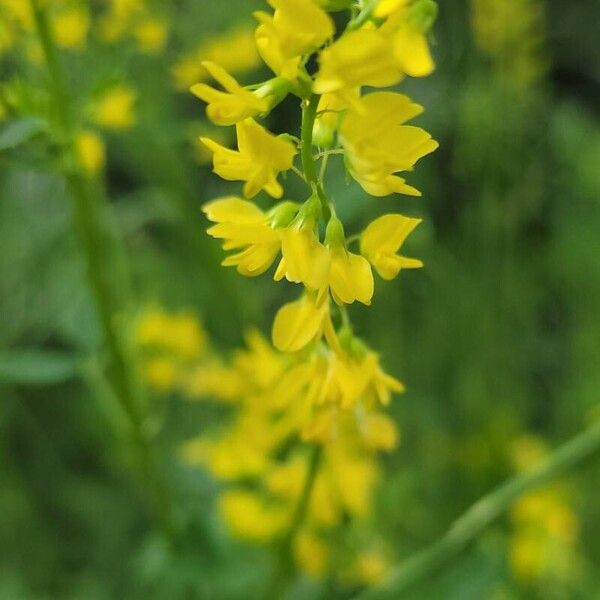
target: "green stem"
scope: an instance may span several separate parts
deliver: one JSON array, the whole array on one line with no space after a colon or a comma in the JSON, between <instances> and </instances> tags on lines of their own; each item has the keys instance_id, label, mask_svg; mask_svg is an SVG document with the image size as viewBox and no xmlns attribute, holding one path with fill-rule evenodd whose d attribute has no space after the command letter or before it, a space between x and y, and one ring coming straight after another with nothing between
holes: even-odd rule
<instances>
[{"instance_id":1,"label":"green stem","mask_svg":"<svg viewBox=\"0 0 600 600\"><path fill-rule=\"evenodd\" d=\"M378 0L366 0L363 7L357 16L350 21L347 26L346 31L350 31L359 29L363 25L371 18L373 11L377 4Z\"/></svg>"},{"instance_id":2,"label":"green stem","mask_svg":"<svg viewBox=\"0 0 600 600\"><path fill-rule=\"evenodd\" d=\"M312 449L309 461L307 474L303 488L294 511L290 525L277 547L277 563L265 596L265 600L279 600L282 596L294 568L293 555L293 544L297 534L305 520L308 510L311 496L321 460L322 452L321 446L315 445Z\"/></svg>"},{"instance_id":3,"label":"green stem","mask_svg":"<svg viewBox=\"0 0 600 600\"><path fill-rule=\"evenodd\" d=\"M144 483L149 487L153 497L157 518L162 528L170 534L171 530L171 517L170 504L153 456L150 442L145 432L141 407L143 403L142 391L131 372L126 347L120 333L120 327L114 318L113 303L117 291L111 285L111 272L106 265L106 256L117 249L118 241L105 230L103 198L92 186L77 159L75 148L75 123L72 106L70 101L46 14L39 0L30 0L36 31L40 41L47 66L55 113L57 139L62 148L64 173L72 201L74 225L78 235L86 262L87 272L101 327L110 358L111 381L122 409L128 420L133 441L137 450ZM113 247L107 248L110 243Z\"/></svg>"},{"instance_id":4,"label":"green stem","mask_svg":"<svg viewBox=\"0 0 600 600\"><path fill-rule=\"evenodd\" d=\"M320 200L323 217L326 222L331 218L331 210L318 176L315 159L312 153L313 128L315 121L320 97L313 93L308 100L303 105L302 113L301 136L301 157L304 174L306 181L316 193Z\"/></svg>"},{"instance_id":5,"label":"green stem","mask_svg":"<svg viewBox=\"0 0 600 600\"><path fill-rule=\"evenodd\" d=\"M430 577L436 571L461 551L491 523L502 514L524 493L538 487L551 479L577 465L585 459L600 452L600 423L598 423L573 438L551 454L540 466L527 473L516 476L476 502L454 523L440 540L393 569L382 583L355 596L353 600L378 600L388 598L399 598L401 593L416 583Z\"/></svg>"}]
</instances>

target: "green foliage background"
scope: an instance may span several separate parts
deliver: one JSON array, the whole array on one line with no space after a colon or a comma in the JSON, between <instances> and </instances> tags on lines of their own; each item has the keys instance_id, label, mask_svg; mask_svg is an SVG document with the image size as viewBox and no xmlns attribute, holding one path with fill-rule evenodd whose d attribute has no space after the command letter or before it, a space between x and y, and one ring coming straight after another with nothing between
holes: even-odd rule
<instances>
[{"instance_id":1,"label":"green foliage background","mask_svg":"<svg viewBox=\"0 0 600 600\"><path fill-rule=\"evenodd\" d=\"M442 2L435 30L437 70L430 79L405 82L403 89L428 109L419 122L440 141L441 149L422 163L410 178L424 193L424 198L368 198L334 166L327 185L347 220L358 225L371 216L394 210L426 219L410 241L410 254L424 259L426 269L406 272L394 283L379 283L372 309L350 307L359 333L381 352L388 371L402 378L409 390L391 406L403 432L400 450L385 460L386 478L378 493L376 525L400 559L438 538L452 520L481 495L511 475L510 442L528 432L555 446L600 416L600 56L597 50L598 2L580 0L546 2L548 73L528 97L510 94L493 76L490 61L474 45L465 1ZM230 540L212 507L216 485L205 473L181 465L178 446L219 418L212 410L179 397L152 399L163 422L156 439L157 453L176 506L181 532L172 548L152 530L142 483L131 476L133 460L118 411L103 383L104 352L63 182L35 134L23 148L11 149L11 134L3 124L0 157L0 599L209 598L250 598L258 590L270 567L268 552ZM195 2L166 2L174 34L168 51L157 57L140 56L123 47L91 46L84 55L66 57L71 89L76 99L114 77L124 77L139 89L138 124L131 132L109 135L107 181L116 230L126 246L125 267L134 279L134 312L152 304L199 312L217 347L226 352L241 343L244 328L257 324L267 332L274 311L288 291L264 278L248 281L219 266L221 249L205 236L201 203L236 187L225 184L193 162L186 123L202 118L202 106L192 96L174 93L168 68L176 56L206 37L223 32L261 6L260 1ZM564 480L581 524L582 573L566 585L521 585L511 574L506 558L511 526L508 520L493 527L459 561L415 590L410 598L455 599L597 598L600 587L600 463L597 459ZM275 112L269 123L274 132L297 127L297 107L292 99ZM35 69L20 61L3 61L0 73L36 84ZM289 597L316 598L324 592L309 582L300 582Z\"/></svg>"}]
</instances>

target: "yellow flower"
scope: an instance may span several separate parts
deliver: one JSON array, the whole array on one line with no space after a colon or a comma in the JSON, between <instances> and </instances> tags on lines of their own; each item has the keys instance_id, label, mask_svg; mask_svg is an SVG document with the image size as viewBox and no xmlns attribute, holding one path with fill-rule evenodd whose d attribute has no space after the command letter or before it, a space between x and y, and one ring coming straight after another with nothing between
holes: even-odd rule
<instances>
[{"instance_id":1,"label":"yellow flower","mask_svg":"<svg viewBox=\"0 0 600 600\"><path fill-rule=\"evenodd\" d=\"M270 102L267 96L270 86L264 86L254 91L250 91L239 85L237 81L224 69L215 63L204 61L202 64L212 77L223 87L225 91L216 90L212 86L202 83L198 83L191 87L191 92L202 100L208 103L207 114L210 120L219 125L232 125L244 119L266 113L270 108Z\"/></svg>"},{"instance_id":2,"label":"yellow flower","mask_svg":"<svg viewBox=\"0 0 600 600\"><path fill-rule=\"evenodd\" d=\"M149 385L153 388L159 391L166 391L173 388L177 374L177 366L174 360L170 358L153 358L148 361L144 368L144 376Z\"/></svg>"},{"instance_id":3,"label":"yellow flower","mask_svg":"<svg viewBox=\"0 0 600 600\"><path fill-rule=\"evenodd\" d=\"M189 465L201 465L208 469L212 475L220 479L230 481L241 478L256 477L264 474L270 464L269 449L257 444L253 444L247 428L243 431L237 425L226 437L211 439L197 438L186 443L183 448L183 457ZM252 428L251 433L259 435L263 432ZM250 425L246 420L245 425Z\"/></svg>"},{"instance_id":4,"label":"yellow flower","mask_svg":"<svg viewBox=\"0 0 600 600\"><path fill-rule=\"evenodd\" d=\"M133 30L133 34L137 41L138 47L141 52L149 54L154 54L159 52L165 47L168 34L166 23L162 20L157 18L146 18L136 24Z\"/></svg>"},{"instance_id":5,"label":"yellow flower","mask_svg":"<svg viewBox=\"0 0 600 600\"><path fill-rule=\"evenodd\" d=\"M22 27L27 31L32 31L34 24L34 19L30 3L19 0L2 0L2 8L9 14L5 15L10 19L14 19Z\"/></svg>"},{"instance_id":6,"label":"yellow flower","mask_svg":"<svg viewBox=\"0 0 600 600\"><path fill-rule=\"evenodd\" d=\"M371 401L376 402L384 406L389 405L392 392L397 393L403 393L405 389L404 385L398 380L384 372L379 365L379 357L374 353L370 353L366 360L371 360L376 363L375 371L365 393L370 397Z\"/></svg>"},{"instance_id":7,"label":"yellow flower","mask_svg":"<svg viewBox=\"0 0 600 600\"><path fill-rule=\"evenodd\" d=\"M331 404L347 409L356 406L368 385L372 369L364 369L365 364L355 360L344 354L329 352L326 356L317 358L315 362L311 385L307 393L308 402L315 406ZM317 414L315 420L307 425L303 433L306 439L318 439L324 441L331 436L336 425L336 414L325 411Z\"/></svg>"},{"instance_id":8,"label":"yellow flower","mask_svg":"<svg viewBox=\"0 0 600 600\"><path fill-rule=\"evenodd\" d=\"M366 305L370 305L373 294L374 283L371 269L367 261L362 256L351 253L342 246L338 246L331 251L331 264L329 276L329 286L333 299L339 304L352 303L356 300Z\"/></svg>"},{"instance_id":9,"label":"yellow flower","mask_svg":"<svg viewBox=\"0 0 600 600\"><path fill-rule=\"evenodd\" d=\"M544 537L538 535L534 532L524 530L516 535L510 540L509 553L509 561L511 569L518 579L525 581L530 581L535 579L542 574L546 561L544 549L545 543Z\"/></svg>"},{"instance_id":10,"label":"yellow flower","mask_svg":"<svg viewBox=\"0 0 600 600\"><path fill-rule=\"evenodd\" d=\"M391 451L398 445L398 431L395 423L390 417L383 413L379 412L371 412L366 414L359 424L360 432L366 447L372 450L380 450Z\"/></svg>"},{"instance_id":11,"label":"yellow flower","mask_svg":"<svg viewBox=\"0 0 600 600\"><path fill-rule=\"evenodd\" d=\"M0 21L0 58L8 51L12 48L16 41L17 37L14 30L12 24L8 23L8 19L4 19L3 21Z\"/></svg>"},{"instance_id":12,"label":"yellow flower","mask_svg":"<svg viewBox=\"0 0 600 600\"><path fill-rule=\"evenodd\" d=\"M81 8L72 8L60 13L52 18L52 27L56 43L63 48L80 49L84 47L89 27L89 16L87 12Z\"/></svg>"},{"instance_id":13,"label":"yellow flower","mask_svg":"<svg viewBox=\"0 0 600 600\"><path fill-rule=\"evenodd\" d=\"M271 539L283 529L289 520L289 511L277 505L270 505L263 499L255 493L239 490L233 490L224 493L219 500L219 508L222 516L233 533L240 538L257 541L263 541Z\"/></svg>"},{"instance_id":14,"label":"yellow flower","mask_svg":"<svg viewBox=\"0 0 600 600\"><path fill-rule=\"evenodd\" d=\"M193 359L205 353L207 343L206 335L198 319L191 313L183 312L176 314L169 314L159 310L151 310L142 315L138 321L135 334L137 343L141 346L152 347L166 350L185 359Z\"/></svg>"},{"instance_id":15,"label":"yellow flower","mask_svg":"<svg viewBox=\"0 0 600 600\"><path fill-rule=\"evenodd\" d=\"M235 151L224 147L209 138L201 137L202 141L213 153L214 172L226 180L238 180L245 181L244 190L244 196L251 199L262 189L275 198L280 198L283 193L283 188L277 180L278 173L291 168L296 149L292 143L284 139L276 137L252 119L248 118L236 124L236 128L239 150Z\"/></svg>"},{"instance_id":16,"label":"yellow flower","mask_svg":"<svg viewBox=\"0 0 600 600\"><path fill-rule=\"evenodd\" d=\"M303 530L298 533L294 540L294 557L301 570L312 576L320 576L326 571L330 554L329 549L326 543L314 533Z\"/></svg>"},{"instance_id":17,"label":"yellow flower","mask_svg":"<svg viewBox=\"0 0 600 600\"><path fill-rule=\"evenodd\" d=\"M319 59L320 68L314 83L314 93L323 94L333 92L346 92L351 98L355 89L365 85L377 87L383 87L393 85L399 82L402 77L402 72L395 62L390 41L377 30L369 29L363 29L345 34L321 52Z\"/></svg>"},{"instance_id":18,"label":"yellow flower","mask_svg":"<svg viewBox=\"0 0 600 600\"><path fill-rule=\"evenodd\" d=\"M324 321L328 316L329 306L328 299L322 299L319 304L315 294L306 293L298 300L284 305L277 313L273 323L272 336L274 346L280 351L293 352L300 350L316 338L320 337L324 325Z\"/></svg>"},{"instance_id":19,"label":"yellow flower","mask_svg":"<svg viewBox=\"0 0 600 600\"><path fill-rule=\"evenodd\" d=\"M177 89L186 90L197 81L208 79L208 73L201 63L207 61L218 64L229 72L236 73L244 72L257 67L260 61L255 42L254 31L249 28L243 27L211 39L201 45L190 53L183 56L172 66L171 70Z\"/></svg>"},{"instance_id":20,"label":"yellow flower","mask_svg":"<svg viewBox=\"0 0 600 600\"><path fill-rule=\"evenodd\" d=\"M379 475L379 470L375 461L369 456L347 447L348 443L335 443L327 447L325 462L330 485L337 497L338 503L351 515L357 517L366 517L370 512L373 506L372 499L373 490Z\"/></svg>"},{"instance_id":21,"label":"yellow flower","mask_svg":"<svg viewBox=\"0 0 600 600\"><path fill-rule=\"evenodd\" d=\"M403 125L403 123L422 112L422 107L414 103L406 96L391 92L375 92L362 97L360 101L362 106L361 111L349 110L344 119L340 131L340 139L346 151L347 165L350 173L367 192L375 196L384 196L395 192L410 195L419 196L421 192L406 184L405 180L394 174L401 171L410 171L420 158L434 151L439 146L426 131L417 127Z\"/></svg>"},{"instance_id":22,"label":"yellow flower","mask_svg":"<svg viewBox=\"0 0 600 600\"><path fill-rule=\"evenodd\" d=\"M259 207L252 203L233 196L224 197L205 204L203 210L209 219L217 224L207 230L210 236L224 240L223 245L224 250L238 250L238 252L225 258L222 264L226 266L235 266L240 274L247 276L256 276L262 274L270 267L278 253L281 245L277 232L271 227L269 216L261 211Z\"/></svg>"},{"instance_id":23,"label":"yellow flower","mask_svg":"<svg viewBox=\"0 0 600 600\"><path fill-rule=\"evenodd\" d=\"M92 111L92 117L95 123L108 129L125 129L134 125L136 120L135 113L135 105L137 94L132 88L125 84L120 84L109 89L99 101Z\"/></svg>"},{"instance_id":24,"label":"yellow flower","mask_svg":"<svg viewBox=\"0 0 600 600\"><path fill-rule=\"evenodd\" d=\"M92 131L87 130L79 133L75 140L76 151L79 159L86 173L93 175L99 174L104 168L106 160L106 153L104 141L99 135Z\"/></svg>"},{"instance_id":25,"label":"yellow flower","mask_svg":"<svg viewBox=\"0 0 600 600\"><path fill-rule=\"evenodd\" d=\"M319 209L318 199L313 197L304 204L296 217L289 226L280 230L282 257L274 276L274 280L280 280L285 276L289 282L302 283L311 290L318 290L325 284L330 265L330 256L325 246L319 241L317 229L317 217Z\"/></svg>"},{"instance_id":26,"label":"yellow flower","mask_svg":"<svg viewBox=\"0 0 600 600\"><path fill-rule=\"evenodd\" d=\"M356 300L369 306L373 295L374 285L373 277L369 263L364 257L350 252L346 249L344 232L342 224L334 215L327 224L326 241L331 257L328 278L329 289L335 302L339 304L350 304Z\"/></svg>"},{"instance_id":27,"label":"yellow flower","mask_svg":"<svg viewBox=\"0 0 600 600\"><path fill-rule=\"evenodd\" d=\"M412 218L397 214L388 214L380 217L371 222L362 233L360 240L360 250L362 255L373 265L377 272L383 279L390 280L396 277L402 268L419 268L424 265L420 260L399 255L397 253L410 233L421 223L421 219Z\"/></svg>"},{"instance_id":28,"label":"yellow flower","mask_svg":"<svg viewBox=\"0 0 600 600\"><path fill-rule=\"evenodd\" d=\"M290 80L295 79L303 56L321 47L334 33L333 20L312 0L268 0L269 4L275 9L275 13L271 15L262 11L255 12L255 16L260 24L256 30L256 45L261 56L267 65L278 75Z\"/></svg>"},{"instance_id":29,"label":"yellow flower","mask_svg":"<svg viewBox=\"0 0 600 600\"><path fill-rule=\"evenodd\" d=\"M380 552L373 550L368 550L360 553L357 558L354 567L354 575L357 580L364 584L373 585L379 582L383 577L390 566L384 555Z\"/></svg>"}]
</instances>

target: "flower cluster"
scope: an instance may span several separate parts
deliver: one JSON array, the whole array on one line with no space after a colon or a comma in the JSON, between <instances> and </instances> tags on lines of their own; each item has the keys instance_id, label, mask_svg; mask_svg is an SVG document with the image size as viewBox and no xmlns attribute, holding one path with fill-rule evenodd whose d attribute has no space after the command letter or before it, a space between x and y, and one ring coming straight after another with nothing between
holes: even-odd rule
<instances>
[{"instance_id":1,"label":"flower cluster","mask_svg":"<svg viewBox=\"0 0 600 600\"><path fill-rule=\"evenodd\" d=\"M144 380L158 393L175 392L192 399L212 400L227 405L232 415L230 423L190 441L184 448L184 457L189 464L202 466L227 485L219 500L219 511L230 529L240 538L257 542L271 541L282 535L292 518L314 457L306 447L294 445L299 433L302 440L322 443L322 453L305 519L294 541L292 551L299 567L308 574L321 575L332 564L342 565L341 575L350 581L371 583L381 574L387 561L382 543L368 531L367 523L373 504L373 492L380 474L376 458L378 453L393 450L399 436L395 423L378 406L387 400L387 389L401 390L401 384L382 373L374 353L367 356L354 377L361 378L364 391L359 397L352 392L351 371L331 372L344 367L335 364L325 365L326 355L307 357L277 352L259 332L250 330L246 337L246 347L234 353L230 360L223 360L214 350L199 320L189 311L173 313L153 308L143 313L136 323L135 340L143 358ZM336 404L327 403L325 394L347 394ZM328 390L326 379L336 377L336 391ZM354 526L347 532L343 526L350 516ZM353 411L347 410L344 403L354 402Z\"/></svg>"},{"instance_id":2,"label":"flower cluster","mask_svg":"<svg viewBox=\"0 0 600 600\"><path fill-rule=\"evenodd\" d=\"M511 510L512 534L509 541L509 564L516 579L528 584L552 582L561 585L576 581L581 577L582 563L579 545L579 535L580 525L578 517L572 506L572 500L568 489L562 481L551 485L524 495L514 505ZM514 441L512 448L513 460L518 471L524 472L538 465L547 456L547 449L542 440L531 436L523 436Z\"/></svg>"},{"instance_id":3,"label":"flower cluster","mask_svg":"<svg viewBox=\"0 0 600 600\"><path fill-rule=\"evenodd\" d=\"M304 489L312 491L302 526L292 542L297 546L307 539L318 540L322 551L304 552L313 558L327 555L323 533L349 517L367 514L377 471L374 453L395 447L397 434L393 422L382 412L392 394L404 391L401 383L381 370L378 355L354 334L345 306L357 302L370 306L375 288L373 269L382 279L393 280L401 270L422 267L422 261L401 255L402 245L421 220L398 213L381 215L356 234L348 236L325 183L327 161L331 155L343 155L347 172L369 195L386 196L395 193L421 195L401 174L412 171L417 161L437 148L437 143L422 128L406 124L423 110L407 96L388 89L368 91L364 88L390 88L407 76L426 76L435 68L426 39L437 9L431 0L384 0L363 4L347 0L268 0L274 12L256 12L255 48L274 76L257 85L242 86L223 65L211 60L202 63L210 78L192 86L191 92L207 104L207 116L216 126L235 127L237 143L235 150L206 135L201 141L212 154L214 171L225 180L243 182L242 196L219 197L203 206L211 225L208 231L229 253L222 263L249 277L259 276L274 266L273 279L299 284L300 295L277 311L271 331L275 353L263 339L253 335L247 352L239 354L233 366L240 374L240 389L234 393L239 407L230 430L212 440L201 439L188 448L188 455L204 463L217 477L231 482L256 478L251 490L236 487L222 495L221 508L233 530L241 536L261 540L281 537L290 526ZM261 121L289 95L297 96L303 109L300 136L273 134ZM305 199L286 199L281 174L291 170L302 178L307 188ZM330 12L350 8L351 17L343 31L337 31ZM279 202L264 210L253 199L262 192ZM319 448L320 463L315 475L311 469L313 452L306 446Z\"/></svg>"},{"instance_id":4,"label":"flower cluster","mask_svg":"<svg viewBox=\"0 0 600 600\"><path fill-rule=\"evenodd\" d=\"M234 251L223 262L247 276L261 275L280 257L273 277L301 284L305 289L299 300L281 309L274 322L273 341L281 351L298 351L326 335L330 347L340 349L331 324L330 298L339 306L357 301L369 305L375 290L371 266L383 277L391 280L403 268L421 267L421 262L397 254L408 235L420 221L400 214L385 215L372 222L362 233L352 238L359 240L359 253L350 251L343 224L336 216L334 203L328 198L316 173L312 141L325 148L321 154L343 153L348 172L370 194L380 196L396 193L421 194L397 173L412 170L418 159L434 150L438 145L424 129L404 124L423 110L406 96L390 91L377 91L361 95L362 86L394 85L407 73L425 75L433 69L425 37L431 18L431 2L425 1L378 4L371 20L358 29L349 28L333 42L334 26L330 16L313 0L271 1L275 14L258 13L257 49L276 77L256 86L242 87L224 68L210 61L203 64L220 88L202 82L192 87L192 92L207 103L207 115L215 124L236 127L238 149L231 149L206 136L202 141L213 154L214 171L224 179L243 182L244 199L232 196L215 200L204 206L207 217L216 224L208 232L223 241L224 249ZM290 136L273 134L255 119L265 116L290 92L299 96L303 105L303 135L299 147ZM304 202L285 200L264 211L251 201L261 190L277 200L284 196L279 174L294 168L294 159L300 149L305 177L311 191ZM311 77L306 70L307 57L327 43L318 56L319 71Z\"/></svg>"},{"instance_id":5,"label":"flower cluster","mask_svg":"<svg viewBox=\"0 0 600 600\"><path fill-rule=\"evenodd\" d=\"M112 45L117 42L128 40L139 53L155 54L164 48L168 39L167 19L157 14L147 0L109 0L99 3L98 9L91 10L88 2L81 0L54 0L41 3L53 43L67 54L81 54L87 49L96 49L98 44ZM136 124L138 91L123 79L114 80L111 74L106 80L98 82L93 88L88 86L89 97L81 99L75 134L74 149L82 170L89 176L97 176L103 172L106 160L106 152L103 132L128 129ZM30 2L25 0L0 0L0 60L6 55L11 60L39 64L42 60L43 54L39 38L35 32L35 21ZM54 118L48 108L48 100L39 89L18 77L7 77L0 85L0 121L12 117L28 117L34 114L48 120ZM97 46L87 45L92 38Z\"/></svg>"},{"instance_id":6,"label":"flower cluster","mask_svg":"<svg viewBox=\"0 0 600 600\"><path fill-rule=\"evenodd\" d=\"M504 2L495 2L491 0L471 0L471 22L475 42L480 51L491 59L491 66L500 83L523 90L537 86L549 68L549 61L545 45L546 20L543 3L538 0L508 0ZM513 18L518 14L518 22Z\"/></svg>"},{"instance_id":7,"label":"flower cluster","mask_svg":"<svg viewBox=\"0 0 600 600\"><path fill-rule=\"evenodd\" d=\"M298 444L298 439L318 443L322 448L305 517L294 540L292 550L300 569L312 575L323 574L331 564L345 562L348 570L358 576L352 566L362 555L352 550L351 542L342 543L343 526L348 517L354 520L353 534L363 533L373 505L373 492L379 476L376 457L379 452L392 450L397 444L398 434L395 424L379 407L387 400L390 389L401 390L401 384L383 373L374 354L367 354L355 371L324 351L303 356L277 352L257 331L247 334L247 347L235 353L229 365L210 359L190 373L188 393L209 394L233 407L233 417L228 427L188 442L184 452L189 463L203 465L217 478L228 485L219 498L219 511L232 532L243 539L265 542L281 538L292 521L307 478L314 467L315 453L305 444Z\"/></svg>"}]
</instances>

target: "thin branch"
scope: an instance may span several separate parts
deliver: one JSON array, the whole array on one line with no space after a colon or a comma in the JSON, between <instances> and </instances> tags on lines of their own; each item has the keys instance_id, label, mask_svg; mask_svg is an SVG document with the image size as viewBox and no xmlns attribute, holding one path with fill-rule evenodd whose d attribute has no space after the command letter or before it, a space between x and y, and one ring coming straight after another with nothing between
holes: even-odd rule
<instances>
[{"instance_id":1,"label":"thin branch","mask_svg":"<svg viewBox=\"0 0 600 600\"><path fill-rule=\"evenodd\" d=\"M538 467L529 472L516 476L476 502L452 525L444 536L438 541L391 570L382 583L355 596L353 600L378 600L401 597L400 594L416 583L430 577L460 552L513 504L522 494L540 486L600 451L600 422L591 427L573 438L555 451Z\"/></svg>"},{"instance_id":2,"label":"thin branch","mask_svg":"<svg viewBox=\"0 0 600 600\"><path fill-rule=\"evenodd\" d=\"M321 461L322 450L320 445L314 445L311 450L305 482L297 503L288 529L279 543L277 550L277 563L267 590L265 598L269 600L277 600L281 598L294 569L293 552L294 541L306 518L314 485Z\"/></svg>"},{"instance_id":3,"label":"thin branch","mask_svg":"<svg viewBox=\"0 0 600 600\"><path fill-rule=\"evenodd\" d=\"M145 399L131 367L129 354L115 315L122 306L115 306L118 293L129 287L129 282L113 282L114 275L106 265L106 256L111 252L116 256L123 255L120 245L106 224L105 218L106 208L105 199L91 183L82 169L75 150L75 122L73 106L70 98L45 9L42 0L29 0L36 30L43 52L50 83L55 119L56 134L61 143L64 167L63 172L70 194L73 210L73 224L78 236L86 263L88 279L110 360L110 380L123 411L127 416L132 440L137 452L143 483L150 490L158 523L169 536L172 532L172 512L170 499L154 456L152 445L144 426L143 408Z\"/></svg>"}]
</instances>

